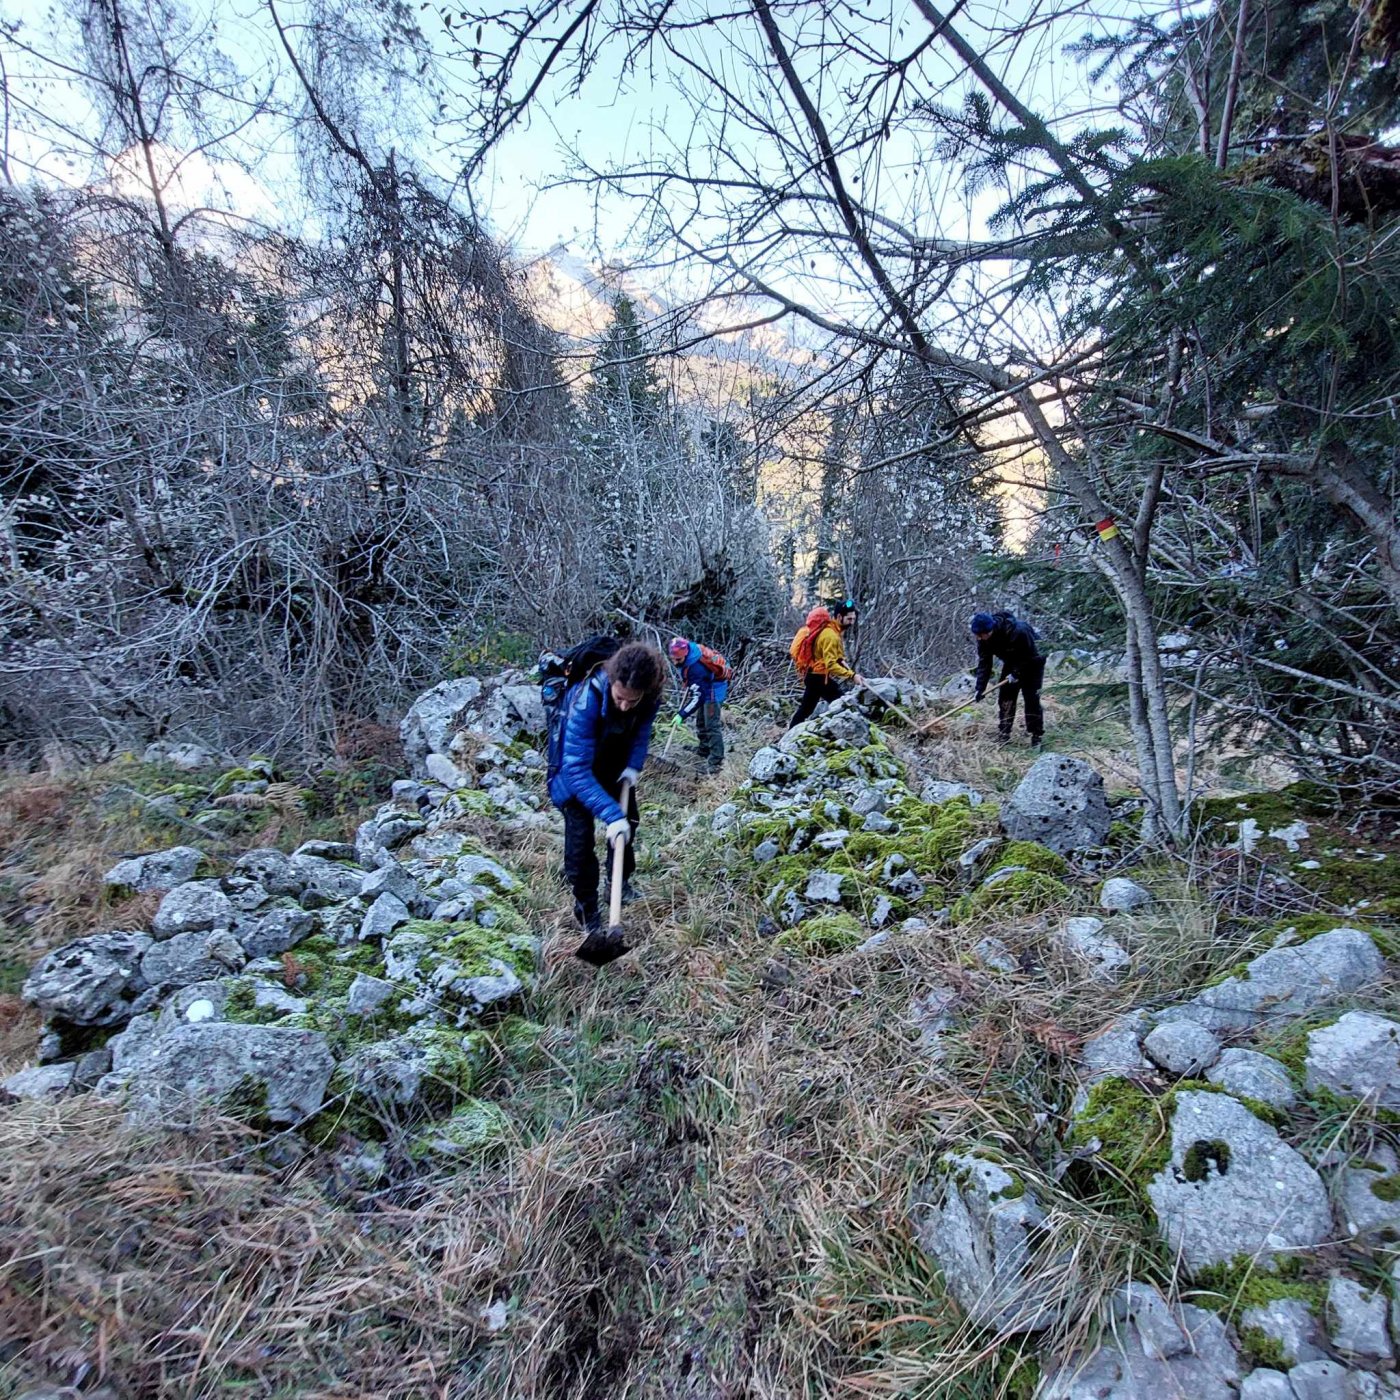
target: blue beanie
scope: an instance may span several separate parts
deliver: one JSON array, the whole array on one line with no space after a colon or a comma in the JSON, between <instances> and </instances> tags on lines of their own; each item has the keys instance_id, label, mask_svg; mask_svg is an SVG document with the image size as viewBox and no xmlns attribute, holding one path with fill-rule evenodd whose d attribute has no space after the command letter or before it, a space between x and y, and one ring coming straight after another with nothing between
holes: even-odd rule
<instances>
[{"instance_id":1,"label":"blue beanie","mask_svg":"<svg viewBox=\"0 0 1400 1400\"><path fill-rule=\"evenodd\" d=\"M975 634L990 633L995 629L995 621L992 615L982 612L978 612L973 615L969 623L970 631Z\"/></svg>"}]
</instances>

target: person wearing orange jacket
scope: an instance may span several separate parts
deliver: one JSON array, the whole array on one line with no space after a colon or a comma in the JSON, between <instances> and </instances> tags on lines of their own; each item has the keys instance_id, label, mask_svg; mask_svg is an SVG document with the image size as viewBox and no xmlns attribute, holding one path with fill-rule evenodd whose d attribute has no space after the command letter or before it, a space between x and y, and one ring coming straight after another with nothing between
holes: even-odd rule
<instances>
[{"instance_id":1,"label":"person wearing orange jacket","mask_svg":"<svg viewBox=\"0 0 1400 1400\"><path fill-rule=\"evenodd\" d=\"M853 602L846 600L829 609L821 605L812 609L790 645L790 654L804 687L800 703L788 725L789 729L809 718L821 700L833 701L843 693L841 682L850 680L861 686L865 680L849 666L844 655L843 631L855 621L857 611Z\"/></svg>"}]
</instances>

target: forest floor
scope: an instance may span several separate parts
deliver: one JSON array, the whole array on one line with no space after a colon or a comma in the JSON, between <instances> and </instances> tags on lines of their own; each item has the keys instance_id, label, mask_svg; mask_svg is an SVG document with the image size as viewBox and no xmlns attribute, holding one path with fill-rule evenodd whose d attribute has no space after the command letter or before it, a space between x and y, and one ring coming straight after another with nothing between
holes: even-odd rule
<instances>
[{"instance_id":1,"label":"forest floor","mask_svg":"<svg viewBox=\"0 0 1400 1400\"><path fill-rule=\"evenodd\" d=\"M1121 860L1156 896L1150 913L1132 916L1133 970L1119 982L1092 982L1041 956L1048 916L988 913L863 951L794 957L761 933L766 913L750 861L710 833L708 814L727 799L777 722L778 701L760 698L729 708L727 768L714 779L654 769L644 781L640 898L625 914L635 953L599 972L579 963L553 836L497 833L495 849L527 878L545 955L524 1014L542 1030L498 1067L488 1092L510 1117L509 1138L490 1156L445 1167L399 1162L388 1181L365 1189L322 1154L266 1141L236 1120L211 1118L195 1133L136 1134L113 1105L88 1096L0 1111L0 1395L40 1379L123 1397L519 1397L523 1400L612 1400L616 1397L1031 1396L1040 1374L1029 1349L991 1343L964 1324L910 1228L910 1209L937 1158L951 1147L984 1144L1015 1160L1073 1237L1099 1251L1088 1271L1108 1294L1126 1275L1171 1281L1160 1243L1130 1211L1066 1194L1057 1175L1078 1045L1129 1008L1201 986L1264 945L1279 920L1356 907L1293 878L1289 855L1197 846L1167 857L1124 849ZM0 1072L31 1057L39 1025L17 996L24 971L45 948L98 927L139 927L151 916L150 896L113 902L100 875L119 856L193 837L134 825L114 794L169 778L128 765L4 781L0 806ZM927 776L968 783L994 800L1012 790L1034 758L1022 735L1007 749L992 743L993 716L973 710L934 742L889 736L915 790ZM351 834L387 772L348 764L297 810L252 813L219 850ZM1131 789L1131 749L1121 724L1051 697L1050 747L1088 760L1118 792ZM931 990L954 987L960 1028L941 1064L923 1057L910 1007ZM1022 971L990 978L975 950L991 934L1019 955ZM1355 833L1338 821L1334 836L1400 863L1394 830ZM1091 1304L1066 1325L1063 1345L1092 1326ZM1094 879L1069 880L1081 909L1092 908ZM62 1254L61 1288L43 1259ZM1218 781L1246 789L1238 766Z\"/></svg>"}]
</instances>

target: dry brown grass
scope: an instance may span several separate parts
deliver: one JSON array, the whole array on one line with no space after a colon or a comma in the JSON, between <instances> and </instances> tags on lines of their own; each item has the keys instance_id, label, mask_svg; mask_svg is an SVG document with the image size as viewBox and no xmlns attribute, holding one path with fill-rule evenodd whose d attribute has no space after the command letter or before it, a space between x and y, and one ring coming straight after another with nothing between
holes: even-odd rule
<instances>
[{"instance_id":1,"label":"dry brown grass","mask_svg":"<svg viewBox=\"0 0 1400 1400\"><path fill-rule=\"evenodd\" d=\"M0 1318L22 1344L14 1365L67 1377L78 1358L132 1397L517 1397L521 1400L808 1400L812 1397L918 1397L965 1400L1027 1393L1014 1348L999 1348L962 1321L914 1239L910 1208L944 1150L989 1145L1015 1167L1050 1213L1044 1244L1063 1294L1062 1345L1084 1336L1119 1280L1160 1267L1136 1220L1068 1192L1055 1173L1078 1044L1123 1010L1227 958L1210 913L1185 885L1119 931L1140 955L1134 979L1100 986L1054 953L1045 919L1001 919L889 941L872 952L812 960L775 958L741 867L700 828L681 832L689 811L721 802L770 719L731 723L735 752L723 781L650 774L643 796L643 899L626 912L636 954L598 973L576 962L553 838L465 823L529 876L546 945L545 976L529 1011L548 1028L536 1057L507 1063L486 1091L510 1113L515 1134L499 1158L436 1173L400 1170L391 1187L355 1191L322 1160L275 1172L242 1129L224 1122L185 1137L132 1136L108 1107L82 1102L0 1111ZM998 749L980 729L923 752L937 776L1004 788L1031 759L1027 751ZM936 984L955 987L959 1027L941 1064L920 1055L909 1002ZM1024 959L1022 973L983 972L972 949L993 932ZM505 1325L493 1331L482 1310L504 1303Z\"/></svg>"}]
</instances>

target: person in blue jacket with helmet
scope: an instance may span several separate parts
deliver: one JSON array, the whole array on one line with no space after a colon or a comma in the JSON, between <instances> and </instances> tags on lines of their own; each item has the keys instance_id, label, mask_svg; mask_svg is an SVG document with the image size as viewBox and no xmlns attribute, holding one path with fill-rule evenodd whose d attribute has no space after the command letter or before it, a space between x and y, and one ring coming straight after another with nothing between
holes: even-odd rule
<instances>
[{"instance_id":1,"label":"person in blue jacket with helmet","mask_svg":"<svg viewBox=\"0 0 1400 1400\"><path fill-rule=\"evenodd\" d=\"M605 823L608 849L620 840L626 844L622 871L627 886L635 868L634 843L639 821L635 787L644 765L665 679L665 661L657 650L645 643L624 644L588 678L573 687L566 698L566 712L559 728L558 751L549 755L549 796L564 818L564 874L574 893L574 916L589 936L600 931L599 882L600 869L595 846L595 820ZM624 782L632 784L626 813L619 800Z\"/></svg>"},{"instance_id":2,"label":"person in blue jacket with helmet","mask_svg":"<svg viewBox=\"0 0 1400 1400\"><path fill-rule=\"evenodd\" d=\"M669 642L668 653L687 690L676 719L681 723L692 714L696 715L700 757L709 773L716 774L721 770L725 754L721 708L728 696L731 673L728 664L718 652L678 635Z\"/></svg>"}]
</instances>

